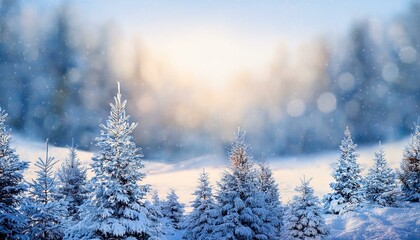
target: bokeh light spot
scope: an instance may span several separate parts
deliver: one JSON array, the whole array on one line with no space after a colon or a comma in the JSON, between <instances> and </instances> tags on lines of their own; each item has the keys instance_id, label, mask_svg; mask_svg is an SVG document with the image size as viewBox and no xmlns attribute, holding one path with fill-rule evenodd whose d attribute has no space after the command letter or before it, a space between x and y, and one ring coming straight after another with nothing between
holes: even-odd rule
<instances>
[{"instance_id":1,"label":"bokeh light spot","mask_svg":"<svg viewBox=\"0 0 420 240\"><path fill-rule=\"evenodd\" d=\"M417 52L414 48L410 46L405 46L407 47L402 47L399 52L399 57L402 62L407 63L413 63L415 60L416 62Z\"/></svg>"},{"instance_id":2,"label":"bokeh light spot","mask_svg":"<svg viewBox=\"0 0 420 240\"><path fill-rule=\"evenodd\" d=\"M338 79L338 83L340 88L345 91L348 91L353 89L355 84L355 81L353 75L350 73L346 72L346 73L341 74Z\"/></svg>"},{"instance_id":3,"label":"bokeh light spot","mask_svg":"<svg viewBox=\"0 0 420 240\"><path fill-rule=\"evenodd\" d=\"M304 114L306 108L305 104L302 100L298 99L294 99L290 101L287 106L287 111L289 115L293 117L297 117L303 115L303 112Z\"/></svg>"},{"instance_id":4,"label":"bokeh light spot","mask_svg":"<svg viewBox=\"0 0 420 240\"><path fill-rule=\"evenodd\" d=\"M382 70L382 76L385 81L389 82L393 82L397 80L399 76L399 71L398 67L394 64L393 63L389 63L385 65Z\"/></svg>"},{"instance_id":5,"label":"bokeh light spot","mask_svg":"<svg viewBox=\"0 0 420 240\"><path fill-rule=\"evenodd\" d=\"M319 110L324 113L329 113L335 110L336 106L336 99L335 95L329 92L324 92L318 97L317 101L317 105Z\"/></svg>"}]
</instances>

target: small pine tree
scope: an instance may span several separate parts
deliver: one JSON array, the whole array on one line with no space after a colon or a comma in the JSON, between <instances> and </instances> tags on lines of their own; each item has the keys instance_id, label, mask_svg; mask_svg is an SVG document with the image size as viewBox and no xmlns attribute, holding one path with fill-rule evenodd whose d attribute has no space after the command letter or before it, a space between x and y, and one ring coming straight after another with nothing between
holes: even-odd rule
<instances>
[{"instance_id":1,"label":"small pine tree","mask_svg":"<svg viewBox=\"0 0 420 240\"><path fill-rule=\"evenodd\" d=\"M303 179L301 185L295 189L301 194L299 196L295 196L286 211L285 218L284 235L284 239L303 239L307 240L312 239L325 239L329 232L323 216L319 201L319 200L314 194L314 190L309 184L310 181Z\"/></svg>"},{"instance_id":2,"label":"small pine tree","mask_svg":"<svg viewBox=\"0 0 420 240\"><path fill-rule=\"evenodd\" d=\"M379 151L375 153L374 164L368 171L368 174L366 178L366 196L367 200L380 205L385 206L395 206L397 199L397 194L396 175L393 170L389 167L385 158L385 154L383 149L381 145Z\"/></svg>"},{"instance_id":3,"label":"small pine tree","mask_svg":"<svg viewBox=\"0 0 420 240\"><path fill-rule=\"evenodd\" d=\"M158 191L157 190L153 190L151 196L152 194L152 204L160 210L158 211L162 211L162 202L159 197Z\"/></svg>"},{"instance_id":4,"label":"small pine tree","mask_svg":"<svg viewBox=\"0 0 420 240\"><path fill-rule=\"evenodd\" d=\"M163 203L162 208L162 213L164 217L168 219L171 223L173 228L176 229L182 229L183 226L182 226L184 218L184 211L185 205L181 203L178 201L178 197L174 189L170 189L165 202Z\"/></svg>"},{"instance_id":5,"label":"small pine tree","mask_svg":"<svg viewBox=\"0 0 420 240\"><path fill-rule=\"evenodd\" d=\"M399 178L402 184L402 191L405 200L416 202L420 202L420 125L416 125L415 130L411 137L409 144L405 148L401 165L401 169L399 172Z\"/></svg>"},{"instance_id":6,"label":"small pine tree","mask_svg":"<svg viewBox=\"0 0 420 240\"><path fill-rule=\"evenodd\" d=\"M161 200L159 197L158 191L154 189L151 194L152 201L151 208L154 208L150 211L154 212L153 211L155 212L154 216L158 219L162 227L162 230L164 234L172 234L174 230L171 220L165 217L163 208L165 203L165 200Z\"/></svg>"},{"instance_id":7,"label":"small pine tree","mask_svg":"<svg viewBox=\"0 0 420 240\"><path fill-rule=\"evenodd\" d=\"M5 124L7 115L0 107L0 239L18 239L23 237L23 234L27 226L27 219L19 210L21 203L20 199L27 188L27 186L24 182L23 175L24 171L28 168L28 163L20 160L14 149L11 146L11 133Z\"/></svg>"},{"instance_id":8,"label":"small pine tree","mask_svg":"<svg viewBox=\"0 0 420 240\"><path fill-rule=\"evenodd\" d=\"M62 223L66 213L66 205L61 201L56 200L60 198L57 189L57 185L53 170L54 165L58 162L54 158L49 156L48 147L48 140L47 138L46 147L46 155L45 159L39 158L35 164L38 169L36 172L37 176L37 179L32 181L29 192L30 194L29 198L24 208L30 219L30 228L31 226L30 234L32 239L41 239L45 240L62 239L63 235L64 227Z\"/></svg>"},{"instance_id":9,"label":"small pine tree","mask_svg":"<svg viewBox=\"0 0 420 240\"><path fill-rule=\"evenodd\" d=\"M216 219L216 226L212 237L216 239L220 238L227 239L276 239L275 230L271 224L267 224L269 216L269 212L265 203L264 193L259 190L257 176L251 156L249 154L249 148L245 141L245 132L239 130L237 134L230 153L230 157L232 164L229 171L225 171L220 182L218 183L219 189L216 196L218 204L218 215Z\"/></svg>"},{"instance_id":10,"label":"small pine tree","mask_svg":"<svg viewBox=\"0 0 420 240\"><path fill-rule=\"evenodd\" d=\"M199 184L195 192L193 193L196 197L191 206L193 209L191 213L189 214L186 226L186 232L183 238L190 239L194 239L201 240L208 239L212 234L215 222L215 217L216 211L212 193L212 188L210 185L208 173L203 170L199 178Z\"/></svg>"},{"instance_id":11,"label":"small pine tree","mask_svg":"<svg viewBox=\"0 0 420 240\"><path fill-rule=\"evenodd\" d=\"M152 202L146 201L145 205L147 209L149 214L148 217L152 223L152 230L154 230L153 235L158 237L158 239L167 239L163 236L169 232L170 232L167 228L167 224L169 224L166 220L162 212L162 207L163 203L159 198L158 192L159 191L155 190L151 192L151 194ZM172 229L172 227L169 228Z\"/></svg>"},{"instance_id":12,"label":"small pine tree","mask_svg":"<svg viewBox=\"0 0 420 240\"><path fill-rule=\"evenodd\" d=\"M363 183L360 166L357 162L358 154L356 150L357 145L353 143L348 126L345 131L345 136L341 143L340 148L341 154L332 176L336 181L329 184L334 193L327 194L324 198L324 206L327 213L337 214L346 212L359 206L364 200Z\"/></svg>"},{"instance_id":13,"label":"small pine tree","mask_svg":"<svg viewBox=\"0 0 420 240\"><path fill-rule=\"evenodd\" d=\"M154 237L149 237L149 240L156 239L165 239L164 234L165 236L166 230L163 221L163 215L161 211L161 208L148 201L145 201L145 206L148 212L147 217L150 221L151 222L150 229L150 235Z\"/></svg>"},{"instance_id":14,"label":"small pine tree","mask_svg":"<svg viewBox=\"0 0 420 240\"><path fill-rule=\"evenodd\" d=\"M58 192L64 199L67 204L67 210L68 216L70 221L76 221L80 220L79 211L79 207L85 202L88 197L87 183L87 179L86 168L83 167L77 155L76 147L74 146L74 142L72 142L72 145L69 149L69 154L62 165L57 174L59 182L58 188Z\"/></svg>"},{"instance_id":15,"label":"small pine tree","mask_svg":"<svg viewBox=\"0 0 420 240\"><path fill-rule=\"evenodd\" d=\"M272 171L267 163L259 163L258 179L258 183L260 190L264 193L265 203L269 212L268 220L273 226L276 230L276 235L280 235L280 230L282 226L283 216L283 210L282 205L280 201L280 196L278 186L272 174Z\"/></svg>"},{"instance_id":16,"label":"small pine tree","mask_svg":"<svg viewBox=\"0 0 420 240\"><path fill-rule=\"evenodd\" d=\"M148 213L144 201L145 196L149 190L149 185L138 185L145 178L145 174L141 170L144 166L141 161L142 156L131 135L137 124L129 122L129 116L125 113L126 101L121 100L120 87L118 83L118 91L117 95L114 99L115 103L111 105L110 115L105 125L101 125L101 135L96 140L100 150L92 159L93 161L92 168L94 175L91 181L93 192L93 197L83 206L83 210L87 212L79 223L66 232L66 237L69 239L91 238L110 239L146 239L153 236L152 222L148 218Z\"/></svg>"}]
</instances>

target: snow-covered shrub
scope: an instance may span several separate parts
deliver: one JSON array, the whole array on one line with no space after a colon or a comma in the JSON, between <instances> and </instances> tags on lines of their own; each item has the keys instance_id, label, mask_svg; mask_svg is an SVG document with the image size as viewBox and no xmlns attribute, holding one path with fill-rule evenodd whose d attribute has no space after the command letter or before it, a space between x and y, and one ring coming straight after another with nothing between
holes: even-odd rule
<instances>
[{"instance_id":1,"label":"snow-covered shrub","mask_svg":"<svg viewBox=\"0 0 420 240\"><path fill-rule=\"evenodd\" d=\"M66 202L62 201L57 189L57 183L53 169L54 165L58 162L54 158L49 156L48 147L48 141L47 139L46 148L46 154L45 159L39 158L35 164L38 169L36 172L37 178L30 183L29 196L22 208L30 219L30 235L31 239L46 239L51 240L63 238L65 228L64 223L65 217L67 214Z\"/></svg>"},{"instance_id":2,"label":"snow-covered shrub","mask_svg":"<svg viewBox=\"0 0 420 240\"><path fill-rule=\"evenodd\" d=\"M340 145L340 157L332 175L335 181L330 183L330 186L333 192L328 194L324 197L324 206L327 213L339 214L353 209L359 206L364 201L363 180L361 176L361 168L357 161L359 155L356 151L357 145L353 143L349 129L347 127L345 131L345 136Z\"/></svg>"},{"instance_id":3,"label":"snow-covered shrub","mask_svg":"<svg viewBox=\"0 0 420 240\"><path fill-rule=\"evenodd\" d=\"M367 200L379 205L386 206L393 206L396 204L399 193L397 189L396 178L396 173L389 167L385 158L385 154L381 145L380 150L375 153L374 164L368 171L365 188L366 188L366 196Z\"/></svg>"},{"instance_id":4,"label":"snow-covered shrub","mask_svg":"<svg viewBox=\"0 0 420 240\"><path fill-rule=\"evenodd\" d=\"M409 144L405 148L401 165L401 169L399 173L399 178L402 184L402 191L406 200L416 202L420 202L420 126L416 124L415 130L411 137Z\"/></svg>"},{"instance_id":5,"label":"snow-covered shrub","mask_svg":"<svg viewBox=\"0 0 420 240\"><path fill-rule=\"evenodd\" d=\"M28 168L28 163L20 160L14 149L11 146L11 134L5 123L7 115L0 107L0 239L7 239L24 238L23 234L27 226L27 218L19 210L22 203L20 199L27 188L27 186L24 182L23 175L24 171Z\"/></svg>"},{"instance_id":6,"label":"snow-covered shrub","mask_svg":"<svg viewBox=\"0 0 420 240\"><path fill-rule=\"evenodd\" d=\"M165 218L169 220L171 224L174 229L180 229L183 227L184 213L184 208L185 208L184 204L183 204L178 201L178 197L174 189L170 189L170 190L167 196L166 201L163 202L162 207L162 213Z\"/></svg>"},{"instance_id":7,"label":"snow-covered shrub","mask_svg":"<svg viewBox=\"0 0 420 240\"><path fill-rule=\"evenodd\" d=\"M295 189L301 194L294 197L292 201L287 208L285 216L285 222L283 234L283 239L303 239L307 240L314 239L325 239L329 232L328 228L325 222L319 200L314 194L314 190L309 184L310 181L303 179L301 185Z\"/></svg>"},{"instance_id":8,"label":"snow-covered shrub","mask_svg":"<svg viewBox=\"0 0 420 240\"><path fill-rule=\"evenodd\" d=\"M212 193L212 188L209 182L209 177L207 172L203 171L200 175L199 179L199 183L197 188L193 193L196 197L191 206L193 208L192 212L188 215L186 223L186 232L183 238L190 239L194 239L201 240L208 239L214 231L215 219L216 212L214 199Z\"/></svg>"},{"instance_id":9,"label":"snow-covered shrub","mask_svg":"<svg viewBox=\"0 0 420 240\"><path fill-rule=\"evenodd\" d=\"M72 142L72 145L69 149L69 155L64 161L57 173L58 179L58 192L63 199L67 205L67 212L69 221L76 221L80 220L79 211L79 207L85 202L88 197L86 168L82 166L77 154L76 148Z\"/></svg>"},{"instance_id":10,"label":"snow-covered shrub","mask_svg":"<svg viewBox=\"0 0 420 240\"><path fill-rule=\"evenodd\" d=\"M218 184L219 188L216 197L218 208L218 215L216 221L216 226L211 239L273 239L277 238L276 234L276 230L273 225L269 220L270 214L265 202L265 194L260 190L258 182L258 174L254 168L252 158L249 154L249 146L244 142L245 133L239 130L230 152L231 165L229 171L224 172L221 180Z\"/></svg>"}]
</instances>

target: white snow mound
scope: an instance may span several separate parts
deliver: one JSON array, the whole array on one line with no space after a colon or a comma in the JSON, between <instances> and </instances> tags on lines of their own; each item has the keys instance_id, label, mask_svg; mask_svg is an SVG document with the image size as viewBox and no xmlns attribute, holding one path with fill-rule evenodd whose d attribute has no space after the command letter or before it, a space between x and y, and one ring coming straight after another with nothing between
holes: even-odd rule
<instances>
[{"instance_id":1,"label":"white snow mound","mask_svg":"<svg viewBox=\"0 0 420 240\"><path fill-rule=\"evenodd\" d=\"M348 212L341 216L339 215L325 215L327 224L330 228L330 239L353 239L357 240L368 239L396 240L398 239L403 240L420 239L420 203L413 203L411 204L407 204L407 207L399 208L386 207L384 208L367 208L354 212Z\"/></svg>"}]
</instances>

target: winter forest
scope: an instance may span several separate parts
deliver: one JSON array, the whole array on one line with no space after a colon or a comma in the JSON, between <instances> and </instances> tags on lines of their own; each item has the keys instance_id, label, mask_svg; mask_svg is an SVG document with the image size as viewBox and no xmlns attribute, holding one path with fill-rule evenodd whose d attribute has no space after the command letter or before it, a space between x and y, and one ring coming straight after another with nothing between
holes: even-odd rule
<instances>
[{"instance_id":1,"label":"winter forest","mask_svg":"<svg viewBox=\"0 0 420 240\"><path fill-rule=\"evenodd\" d=\"M420 57L420 1L384 2L376 0L364 4L360 1L283 2L231 1L122 1L26 1L0 0L0 239L151 239L204 239L420 239Z\"/></svg>"}]
</instances>

